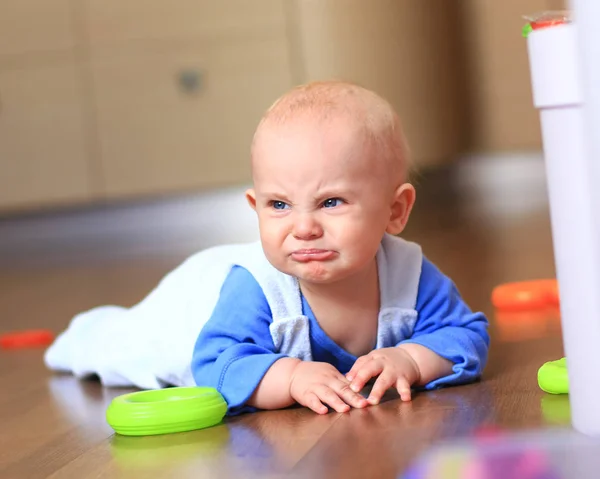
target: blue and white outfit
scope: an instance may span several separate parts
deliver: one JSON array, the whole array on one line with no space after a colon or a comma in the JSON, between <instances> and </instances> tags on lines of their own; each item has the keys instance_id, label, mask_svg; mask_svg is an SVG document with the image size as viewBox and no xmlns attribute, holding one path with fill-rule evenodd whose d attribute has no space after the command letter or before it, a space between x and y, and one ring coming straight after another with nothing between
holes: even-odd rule
<instances>
[{"instance_id":1,"label":"blue and white outfit","mask_svg":"<svg viewBox=\"0 0 600 479\"><path fill-rule=\"evenodd\" d=\"M144 300L131 308L104 306L79 314L46 352L45 361L51 369L71 372L80 377L96 374L105 386L135 386L145 389L169 386L199 385L216 387L227 400L229 415L252 410L245 405L266 372L282 356L330 363L342 373L348 372L357 358L340 347L321 329L295 278L278 271L265 258L260 242L242 245L227 245L208 249L194 255L164 278ZM471 311L462 299L454 284L425 257L417 244L385 234L377 253L377 263L381 298L376 348L392 347L404 343L421 344L453 363L453 373L424 386L428 389L473 381L479 377L487 361L489 342L486 316Z\"/></svg>"}]
</instances>

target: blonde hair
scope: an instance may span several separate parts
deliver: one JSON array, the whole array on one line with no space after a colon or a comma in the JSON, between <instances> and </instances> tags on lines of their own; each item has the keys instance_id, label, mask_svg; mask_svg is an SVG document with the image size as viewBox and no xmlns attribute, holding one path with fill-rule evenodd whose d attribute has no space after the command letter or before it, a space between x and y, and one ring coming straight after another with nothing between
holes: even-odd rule
<instances>
[{"instance_id":1,"label":"blonde hair","mask_svg":"<svg viewBox=\"0 0 600 479\"><path fill-rule=\"evenodd\" d=\"M412 169L408 147L398 115L388 101L374 92L353 83L340 81L320 81L297 86L276 100L263 116L256 130L252 144L252 157L258 136L264 127L284 124L305 115L317 121L323 121L342 115L356 121L376 155L386 161L390 169L399 171L406 180Z\"/></svg>"}]
</instances>

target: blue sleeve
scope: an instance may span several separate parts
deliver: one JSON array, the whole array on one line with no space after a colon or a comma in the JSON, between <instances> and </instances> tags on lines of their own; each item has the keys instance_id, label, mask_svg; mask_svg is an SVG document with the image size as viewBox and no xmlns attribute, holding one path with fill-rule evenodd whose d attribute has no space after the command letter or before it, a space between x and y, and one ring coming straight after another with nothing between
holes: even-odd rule
<instances>
[{"instance_id":1,"label":"blue sleeve","mask_svg":"<svg viewBox=\"0 0 600 479\"><path fill-rule=\"evenodd\" d=\"M269 328L272 319L270 308L261 288L255 279L246 269L236 266L231 270L222 287L220 296L212 315L200 333L195 345L192 362L192 371L196 385L214 387L223 395L228 405L228 414L232 415L256 410L245 405L272 364L285 355L276 353Z\"/></svg>"},{"instance_id":2,"label":"blue sleeve","mask_svg":"<svg viewBox=\"0 0 600 479\"><path fill-rule=\"evenodd\" d=\"M426 385L424 389L434 389L442 386L472 382L480 376L487 362L489 344L488 321L482 313L473 313L462 299L454 283L424 256L416 307L418 316L412 337L401 343L412 343L424 346L453 363L453 372L449 375L433 381Z\"/></svg>"}]
</instances>

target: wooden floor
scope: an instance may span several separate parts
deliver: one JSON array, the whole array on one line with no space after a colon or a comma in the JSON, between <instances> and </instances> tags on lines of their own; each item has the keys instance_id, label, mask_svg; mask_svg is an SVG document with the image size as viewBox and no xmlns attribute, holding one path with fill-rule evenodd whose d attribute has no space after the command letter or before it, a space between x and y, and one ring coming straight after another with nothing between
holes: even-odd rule
<instances>
[{"instance_id":1,"label":"wooden floor","mask_svg":"<svg viewBox=\"0 0 600 479\"><path fill-rule=\"evenodd\" d=\"M522 192L522 208L501 208L502 201L485 202L486 198L447 187L448 178L444 177L422 181L421 199L405 237L421 242L428 257L451 275L472 307L490 315L492 343L489 363L481 383L418 394L411 403L402 403L393 397L376 407L320 417L302 408L240 416L211 429L166 436L131 438L115 436L105 421L105 409L113 397L126 391L104 389L95 381L78 381L71 377L54 375L44 368L41 350L0 351L0 478L32 478L193 477L227 478L231 477L396 478L430 445L444 438L467 437L491 425L514 430L568 426L568 398L546 396L537 388L536 371L543 362L562 356L559 319L556 312L548 311L527 316L497 317L490 306L490 292L496 284L507 281L554 276L549 219L544 203ZM76 312L105 303L130 305L142 298L149 289L185 256L182 251L169 255L150 255L101 260L101 245L90 243L90 261L46 262L37 267L24 257L21 265L16 250L11 262L0 270L0 330L46 326L59 332ZM538 201L537 207L526 209L529 203Z\"/></svg>"}]
</instances>

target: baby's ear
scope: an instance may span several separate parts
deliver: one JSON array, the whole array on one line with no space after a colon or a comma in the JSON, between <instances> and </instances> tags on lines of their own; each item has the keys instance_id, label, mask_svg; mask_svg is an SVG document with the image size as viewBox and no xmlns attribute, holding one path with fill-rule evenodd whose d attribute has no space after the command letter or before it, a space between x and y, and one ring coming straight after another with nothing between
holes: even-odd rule
<instances>
[{"instance_id":1,"label":"baby's ear","mask_svg":"<svg viewBox=\"0 0 600 479\"><path fill-rule=\"evenodd\" d=\"M414 187L409 183L404 183L397 188L392 199L390 211L391 212L389 222L386 231L393 235L399 235L405 228L416 199L416 192Z\"/></svg>"},{"instance_id":2,"label":"baby's ear","mask_svg":"<svg viewBox=\"0 0 600 479\"><path fill-rule=\"evenodd\" d=\"M247 201L251 208L256 211L256 198L255 191L252 189L248 189L245 194L246 198Z\"/></svg>"}]
</instances>

